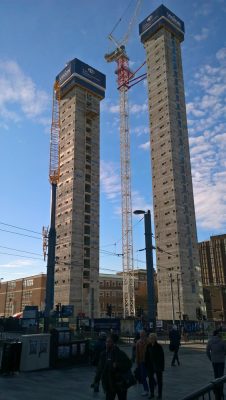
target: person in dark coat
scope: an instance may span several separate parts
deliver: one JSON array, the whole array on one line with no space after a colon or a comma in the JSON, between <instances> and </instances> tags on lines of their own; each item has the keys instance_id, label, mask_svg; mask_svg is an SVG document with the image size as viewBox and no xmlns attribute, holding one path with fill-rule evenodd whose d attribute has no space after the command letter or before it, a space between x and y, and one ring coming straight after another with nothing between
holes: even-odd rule
<instances>
[{"instance_id":1,"label":"person in dark coat","mask_svg":"<svg viewBox=\"0 0 226 400\"><path fill-rule=\"evenodd\" d=\"M96 366L98 365L101 353L105 350L106 345L106 341L107 335L105 332L100 332L99 337L96 343L95 344L93 351L93 356L92 363L95 367Z\"/></svg>"},{"instance_id":2,"label":"person in dark coat","mask_svg":"<svg viewBox=\"0 0 226 400\"><path fill-rule=\"evenodd\" d=\"M92 365L97 366L99 363L101 353L105 350L106 346L106 342L107 334L104 332L100 332L99 337L96 343L95 344L93 351L92 360ZM93 386L94 392L99 392L99 382L94 385Z\"/></svg>"},{"instance_id":3,"label":"person in dark coat","mask_svg":"<svg viewBox=\"0 0 226 400\"><path fill-rule=\"evenodd\" d=\"M156 375L158 390L158 395L157 399L162 399L163 374L165 364L164 359L164 352L162 347L157 341L157 337L155 333L151 333L149 336L149 342L147 346L145 357L145 364L146 366L149 379L150 394L149 398L154 398L154 391L156 382L155 381L155 377Z\"/></svg>"},{"instance_id":4,"label":"person in dark coat","mask_svg":"<svg viewBox=\"0 0 226 400\"><path fill-rule=\"evenodd\" d=\"M131 362L127 355L116 345L117 341L117 335L113 334L107 338L106 343L106 350L101 354L94 381L93 386L101 380L102 382L103 389L106 395L106 400L114 400L117 394L118 400L127 400L127 389L125 386L123 374L125 374L131 367Z\"/></svg>"},{"instance_id":5,"label":"person in dark coat","mask_svg":"<svg viewBox=\"0 0 226 400\"><path fill-rule=\"evenodd\" d=\"M175 362L177 361L177 364L180 365L180 363L178 355L180 344L181 336L179 330L178 330L176 325L173 325L172 329L169 334L169 339L170 341L169 348L173 353L173 357L171 362L171 366L175 366Z\"/></svg>"},{"instance_id":6,"label":"person in dark coat","mask_svg":"<svg viewBox=\"0 0 226 400\"><path fill-rule=\"evenodd\" d=\"M132 356L131 360L133 364L134 363L136 359L136 344L137 342L140 338L140 334L139 332L137 333L136 334L133 341L132 350Z\"/></svg>"},{"instance_id":7,"label":"person in dark coat","mask_svg":"<svg viewBox=\"0 0 226 400\"><path fill-rule=\"evenodd\" d=\"M207 344L206 351L207 356L212 363L214 374L214 379L219 378L223 376L224 374L225 361L226 349L226 342L221 339L221 335L219 330L215 330L213 333L213 337L209 340ZM223 398L222 396L223 392L223 385L220 385L215 391L215 396L217 400Z\"/></svg>"}]
</instances>

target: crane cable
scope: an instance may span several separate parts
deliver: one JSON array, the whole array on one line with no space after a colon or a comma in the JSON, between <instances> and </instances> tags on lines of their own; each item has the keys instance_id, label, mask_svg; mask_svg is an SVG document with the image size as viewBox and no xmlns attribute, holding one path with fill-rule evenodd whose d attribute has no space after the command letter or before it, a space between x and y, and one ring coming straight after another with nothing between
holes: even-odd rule
<instances>
[{"instance_id":1,"label":"crane cable","mask_svg":"<svg viewBox=\"0 0 226 400\"><path fill-rule=\"evenodd\" d=\"M120 18L119 19L114 26L111 32L109 33L108 38L111 36L120 23L124 17L124 16L127 12L129 8L133 1L134 0L131 0L128 5L127 7Z\"/></svg>"}]
</instances>

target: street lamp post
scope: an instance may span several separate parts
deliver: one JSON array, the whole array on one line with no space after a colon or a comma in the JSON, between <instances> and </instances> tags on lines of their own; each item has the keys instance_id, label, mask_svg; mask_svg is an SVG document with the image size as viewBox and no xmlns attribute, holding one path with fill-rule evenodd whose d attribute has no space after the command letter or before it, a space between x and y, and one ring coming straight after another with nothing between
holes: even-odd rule
<instances>
[{"instance_id":1,"label":"street lamp post","mask_svg":"<svg viewBox=\"0 0 226 400\"><path fill-rule=\"evenodd\" d=\"M175 322L175 316L174 301L173 286L173 284L172 273L169 273L170 283L171 293L172 309L172 315L173 325Z\"/></svg>"},{"instance_id":2,"label":"street lamp post","mask_svg":"<svg viewBox=\"0 0 226 400\"><path fill-rule=\"evenodd\" d=\"M144 214L145 237L146 262L147 274L147 286L148 308L148 318L149 322L152 322L154 330L156 326L156 313L155 296L154 279L153 256L153 250L152 239L151 216L150 210L145 211L141 210L136 210L135 209L134 214L138 215L139 214Z\"/></svg>"},{"instance_id":3,"label":"street lamp post","mask_svg":"<svg viewBox=\"0 0 226 400\"><path fill-rule=\"evenodd\" d=\"M181 326L181 307L180 298L180 294L179 279L179 274L177 274L177 284L178 298L179 314L180 328Z\"/></svg>"}]
</instances>

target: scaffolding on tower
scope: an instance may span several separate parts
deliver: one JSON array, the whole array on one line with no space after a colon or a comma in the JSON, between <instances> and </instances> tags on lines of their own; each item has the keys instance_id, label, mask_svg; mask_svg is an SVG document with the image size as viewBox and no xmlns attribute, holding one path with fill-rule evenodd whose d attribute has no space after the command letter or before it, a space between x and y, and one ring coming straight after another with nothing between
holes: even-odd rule
<instances>
[{"instance_id":1,"label":"scaffolding on tower","mask_svg":"<svg viewBox=\"0 0 226 400\"><path fill-rule=\"evenodd\" d=\"M126 53L125 45L127 42L133 26L135 22L141 6L141 0L138 0L136 6L135 11L131 20L126 34L123 40L119 43L116 41L112 34L118 24L121 20L117 23L108 38L113 42L116 47L114 51L105 55L105 60L108 62L116 62L117 66L116 72L117 76L117 82L120 100L120 150L121 172L121 197L122 219L122 241L123 275L123 304L124 318L130 316L135 316L135 301L134 278L133 249L132 213L131 186L130 146L129 118L128 89L140 80L139 78L134 78L135 73L132 73L129 68L129 59ZM130 85L131 79L134 83Z\"/></svg>"}]
</instances>

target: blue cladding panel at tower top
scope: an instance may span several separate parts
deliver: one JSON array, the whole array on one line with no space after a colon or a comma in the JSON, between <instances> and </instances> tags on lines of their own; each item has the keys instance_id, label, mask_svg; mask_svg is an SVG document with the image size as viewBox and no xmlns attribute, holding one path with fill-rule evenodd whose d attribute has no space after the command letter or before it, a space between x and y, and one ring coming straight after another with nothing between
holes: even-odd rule
<instances>
[{"instance_id":1,"label":"blue cladding panel at tower top","mask_svg":"<svg viewBox=\"0 0 226 400\"><path fill-rule=\"evenodd\" d=\"M161 17L165 17L175 28L177 28L184 33L185 31L184 26L184 22L180 19L166 7L162 5L159 7L144 20L139 24L139 33L140 35L147 30L153 26Z\"/></svg>"},{"instance_id":2,"label":"blue cladding panel at tower top","mask_svg":"<svg viewBox=\"0 0 226 400\"><path fill-rule=\"evenodd\" d=\"M67 66L57 75L56 80L59 81L60 85L64 83L71 75L75 74L80 77L89 81L99 86L104 89L106 88L106 76L97 70L88 65L76 58L75 58L67 64Z\"/></svg>"}]
</instances>

